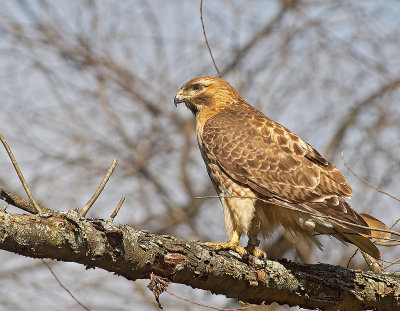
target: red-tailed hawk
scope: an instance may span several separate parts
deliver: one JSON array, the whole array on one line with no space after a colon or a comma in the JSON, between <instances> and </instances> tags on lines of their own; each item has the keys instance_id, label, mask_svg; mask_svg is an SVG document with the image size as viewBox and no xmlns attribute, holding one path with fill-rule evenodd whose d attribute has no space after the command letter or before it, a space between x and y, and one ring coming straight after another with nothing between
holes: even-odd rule
<instances>
[{"instance_id":1,"label":"red-tailed hawk","mask_svg":"<svg viewBox=\"0 0 400 311\"><path fill-rule=\"evenodd\" d=\"M351 197L352 189L340 171L325 159L311 146L288 129L267 117L261 112L247 103L231 85L221 78L212 76L204 76L189 80L175 95L174 104L183 103L195 114L198 144L209 175L222 203L226 230L231 241L224 243L206 243L219 249L232 249L243 255L251 253L259 257L264 253L254 247L259 245L258 234L267 235L279 223L285 228L303 235L319 245L315 233L329 234L343 242L350 242L375 258L380 258L380 252L370 240L371 230L367 228L371 218L363 217L356 213L344 199ZM238 246L240 238L244 234L248 235L249 241L246 249Z\"/></svg>"}]
</instances>

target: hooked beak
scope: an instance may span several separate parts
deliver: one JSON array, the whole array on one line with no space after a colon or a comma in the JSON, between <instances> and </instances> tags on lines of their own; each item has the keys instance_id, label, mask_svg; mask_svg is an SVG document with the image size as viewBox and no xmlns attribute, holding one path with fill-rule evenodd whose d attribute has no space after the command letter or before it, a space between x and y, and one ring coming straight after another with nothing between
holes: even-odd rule
<instances>
[{"instance_id":1,"label":"hooked beak","mask_svg":"<svg viewBox=\"0 0 400 311\"><path fill-rule=\"evenodd\" d=\"M177 106L178 104L184 102L183 90L182 89L180 90L175 94L174 99L174 103L177 108Z\"/></svg>"}]
</instances>

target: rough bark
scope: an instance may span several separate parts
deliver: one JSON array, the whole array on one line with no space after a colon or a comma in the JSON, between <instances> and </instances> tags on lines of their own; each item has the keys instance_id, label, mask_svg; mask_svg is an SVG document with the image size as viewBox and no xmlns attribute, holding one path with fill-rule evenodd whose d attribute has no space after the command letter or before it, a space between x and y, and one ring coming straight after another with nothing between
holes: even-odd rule
<instances>
[{"instance_id":1,"label":"rough bark","mask_svg":"<svg viewBox=\"0 0 400 311\"><path fill-rule=\"evenodd\" d=\"M56 260L77 262L91 268L97 267L120 275L130 280L149 279L152 272L173 282L184 284L255 304L276 302L292 306L296 305L306 308L312 308L339 310L359 310L375 308L379 310L400 310L400 274L377 274L346 269L342 267L323 264L310 265L281 260L277 261L256 259L242 260L237 253L229 252L216 253L208 247L197 241L189 241L165 235L155 235L145 231L138 231L127 225L117 227L111 223L97 219L89 219L81 217L74 211L45 213L37 215L11 214L1 209L0 214L0 248L8 251L35 258L51 258Z\"/></svg>"}]
</instances>

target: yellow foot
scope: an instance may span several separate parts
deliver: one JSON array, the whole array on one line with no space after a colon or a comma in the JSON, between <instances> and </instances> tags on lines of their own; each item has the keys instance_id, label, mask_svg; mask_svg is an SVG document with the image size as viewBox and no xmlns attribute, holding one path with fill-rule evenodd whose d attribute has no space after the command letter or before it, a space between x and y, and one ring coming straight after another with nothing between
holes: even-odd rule
<instances>
[{"instance_id":1,"label":"yellow foot","mask_svg":"<svg viewBox=\"0 0 400 311\"><path fill-rule=\"evenodd\" d=\"M246 249L245 249L247 252L260 259L266 259L267 257L267 253L257 248L253 247L246 247Z\"/></svg>"},{"instance_id":2,"label":"yellow foot","mask_svg":"<svg viewBox=\"0 0 400 311\"><path fill-rule=\"evenodd\" d=\"M247 250L244 247L238 246L238 243L230 242L206 242L205 245L215 247L216 250L232 250L236 252L242 256L243 257L247 256L248 254Z\"/></svg>"}]
</instances>

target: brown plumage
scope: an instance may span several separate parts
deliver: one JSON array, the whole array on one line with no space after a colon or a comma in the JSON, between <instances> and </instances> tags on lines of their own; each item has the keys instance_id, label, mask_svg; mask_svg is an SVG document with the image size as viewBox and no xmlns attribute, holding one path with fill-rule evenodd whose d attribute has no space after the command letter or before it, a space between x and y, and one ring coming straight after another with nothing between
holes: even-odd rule
<instances>
[{"instance_id":1,"label":"brown plumage","mask_svg":"<svg viewBox=\"0 0 400 311\"><path fill-rule=\"evenodd\" d=\"M278 224L303 235L319 245L314 233L330 234L343 242L350 242L375 258L380 258L380 252L368 238L371 234L366 221L352 209L344 199L351 197L352 189L340 171L325 159L310 145L286 128L267 117L255 108L246 103L232 86L223 79L212 76L196 77L186 83L175 96L174 103L184 102L196 117L196 128L199 147L210 177L221 200L224 212L226 230L231 241L225 243L207 243L221 249L233 249L243 254L248 251L260 257L263 253L255 248L258 244L257 234L267 235ZM237 245L242 234L249 235L249 244L245 250Z\"/></svg>"}]
</instances>

